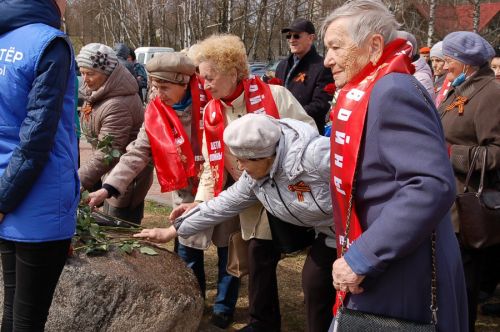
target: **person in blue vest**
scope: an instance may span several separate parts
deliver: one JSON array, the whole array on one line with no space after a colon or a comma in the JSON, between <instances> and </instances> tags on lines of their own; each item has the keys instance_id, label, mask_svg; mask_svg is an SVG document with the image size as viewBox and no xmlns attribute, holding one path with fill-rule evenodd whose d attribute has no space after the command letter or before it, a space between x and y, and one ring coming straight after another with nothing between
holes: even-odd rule
<instances>
[{"instance_id":1,"label":"person in blue vest","mask_svg":"<svg viewBox=\"0 0 500 332\"><path fill-rule=\"evenodd\" d=\"M0 250L2 262L4 293L2 331L43 331L46 322L54 291L67 258L70 242L75 230L77 205L79 200L79 182L77 172L77 146L74 117L75 68L73 50L68 37L58 29L66 6L66 0L41 0L35 1L5 0L0 2L0 77Z\"/></svg>"}]
</instances>

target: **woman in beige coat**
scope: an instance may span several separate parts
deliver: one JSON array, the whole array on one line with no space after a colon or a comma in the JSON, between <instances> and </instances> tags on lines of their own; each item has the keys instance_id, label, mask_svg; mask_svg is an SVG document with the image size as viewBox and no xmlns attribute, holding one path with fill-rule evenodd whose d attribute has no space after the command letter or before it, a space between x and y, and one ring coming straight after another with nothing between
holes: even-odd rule
<instances>
[{"instance_id":1,"label":"woman in beige coat","mask_svg":"<svg viewBox=\"0 0 500 332\"><path fill-rule=\"evenodd\" d=\"M303 121L316 128L314 120L308 116L300 104L287 89L280 86L264 84L259 78L249 75L249 68L244 43L235 35L213 35L198 44L195 56L198 63L201 77L205 80L205 90L211 94L213 98L206 106L204 116L204 129L203 152L205 160L195 203L182 205L171 213L171 220L200 203L209 200L231 184L238 180L242 172L237 166L237 159L228 149L224 149L222 137L225 126L247 113L266 113L275 117L287 117ZM243 239L249 240L249 305L250 323L244 330L260 329L267 331L280 331L280 316L276 275L276 266L281 254L273 245L266 212L262 204L258 203L239 214ZM214 234L219 234L222 240L228 241L229 233L218 231L233 227L234 223L229 221L214 227ZM233 317L225 317L227 327Z\"/></svg>"},{"instance_id":2,"label":"woman in beige coat","mask_svg":"<svg viewBox=\"0 0 500 332\"><path fill-rule=\"evenodd\" d=\"M144 118L144 114L141 101L137 93L138 87L136 80L125 68L118 63L115 52L108 46L96 43L92 43L83 47L77 57L77 62L83 77L83 85L81 89L84 96L85 102L81 112L81 119L82 132L92 146L92 155L89 161L78 170L82 188L90 191L100 188L102 180L118 161L116 157L106 155L98 146L107 136L112 138L111 147L123 153L127 145L136 138ZM135 178L118 198L111 198L105 202L104 209L107 214L139 224L143 216L144 198L152 182L152 169L146 169L135 177Z\"/></svg>"}]
</instances>

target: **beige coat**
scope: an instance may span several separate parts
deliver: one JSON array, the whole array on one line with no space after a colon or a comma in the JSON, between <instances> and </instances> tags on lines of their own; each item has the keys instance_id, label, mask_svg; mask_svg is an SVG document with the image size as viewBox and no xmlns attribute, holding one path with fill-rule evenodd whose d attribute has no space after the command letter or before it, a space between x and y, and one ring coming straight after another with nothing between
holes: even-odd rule
<instances>
[{"instance_id":1,"label":"beige coat","mask_svg":"<svg viewBox=\"0 0 500 332\"><path fill-rule=\"evenodd\" d=\"M474 151L477 146L486 146L488 151L486 168L490 184L496 174L500 176L500 84L496 81L492 70L486 64L457 88L451 90L439 108L441 115L446 140L450 147L450 157L455 174L457 190L461 194L464 190L465 179L473 157ZM463 114L459 115L457 108L445 112L447 106L455 100L456 96L462 96L467 97ZM479 184L479 172L482 162L477 162L476 171L471 180L469 190L477 191ZM455 231L458 231L458 217L454 206L451 213Z\"/></svg>"},{"instance_id":2,"label":"beige coat","mask_svg":"<svg viewBox=\"0 0 500 332\"><path fill-rule=\"evenodd\" d=\"M257 203L252 207L246 210L239 215L241 225L242 235L245 240L252 238L265 239L271 239L271 235L266 212L261 204ZM300 104L287 89L281 86L274 85L270 85L271 91L281 118L291 118L303 121L316 128L314 120L308 115ZM210 166L208 160L208 152L205 137L203 143L203 153L205 158L205 162L197 194L195 199L201 201L205 201L213 198L214 188L214 181L210 171ZM243 92L239 97L234 100L231 107L223 103L224 108L225 126L240 117L246 114L246 107ZM228 148L224 148L225 181L229 175L234 182L239 179L241 172L237 169L236 158L230 153ZM214 237L218 237L227 240L230 233L225 233L221 232L219 235L214 233ZM224 226L228 228L234 227L234 221L229 221L216 227Z\"/></svg>"},{"instance_id":3,"label":"beige coat","mask_svg":"<svg viewBox=\"0 0 500 332\"><path fill-rule=\"evenodd\" d=\"M88 190L96 189L94 187L113 167L118 162L118 158L109 164L105 164L105 154L97 148L97 140L102 140L107 134L113 137L112 147L124 153L127 145L136 138L144 118L142 103L137 93L138 87L136 79L121 65L117 66L102 87L95 91L89 92L85 84L82 88L86 102L92 106L92 111L89 115L81 114L82 133L92 145L93 153L91 159L78 170L82 187ZM152 168L145 168L130 184L125 190L120 190L121 195L117 198L112 198L107 201L111 206L119 208L129 207L133 208L143 201L152 182Z\"/></svg>"}]
</instances>

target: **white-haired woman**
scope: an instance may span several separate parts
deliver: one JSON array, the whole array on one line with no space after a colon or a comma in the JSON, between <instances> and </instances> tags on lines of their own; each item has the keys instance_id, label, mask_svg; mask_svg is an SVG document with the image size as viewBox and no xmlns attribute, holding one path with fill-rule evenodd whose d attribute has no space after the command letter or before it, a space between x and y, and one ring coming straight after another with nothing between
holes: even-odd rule
<instances>
[{"instance_id":1,"label":"white-haired woman","mask_svg":"<svg viewBox=\"0 0 500 332\"><path fill-rule=\"evenodd\" d=\"M331 174L333 210L339 249L344 243L348 249L333 265L334 286L338 290L337 307L342 303L346 307L364 312L424 323L431 322L432 243L434 242L437 274L437 329L441 331L467 331L466 298L459 250L448 213L455 197L453 173L449 162L439 117L430 98L412 75L413 69L407 56L408 46L404 40L395 38L398 25L393 15L380 0L358 0L348 2L331 13L323 23L324 41L327 51L324 64L331 69L337 87L341 89L335 107L332 111ZM434 231L436 241L431 241Z\"/></svg>"}]
</instances>

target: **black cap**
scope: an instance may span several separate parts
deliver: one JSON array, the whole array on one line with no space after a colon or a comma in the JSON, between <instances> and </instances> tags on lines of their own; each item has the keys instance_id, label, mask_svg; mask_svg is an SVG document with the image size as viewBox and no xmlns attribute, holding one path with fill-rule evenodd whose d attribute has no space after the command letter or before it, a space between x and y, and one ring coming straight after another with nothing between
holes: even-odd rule
<instances>
[{"instance_id":1,"label":"black cap","mask_svg":"<svg viewBox=\"0 0 500 332\"><path fill-rule=\"evenodd\" d=\"M498 45L495 49L495 57L500 57L500 45Z\"/></svg>"},{"instance_id":2,"label":"black cap","mask_svg":"<svg viewBox=\"0 0 500 332\"><path fill-rule=\"evenodd\" d=\"M280 33L286 33L291 31L294 32L306 32L310 34L315 34L315 28L312 22L303 18L297 18L287 27L283 28Z\"/></svg>"}]
</instances>

